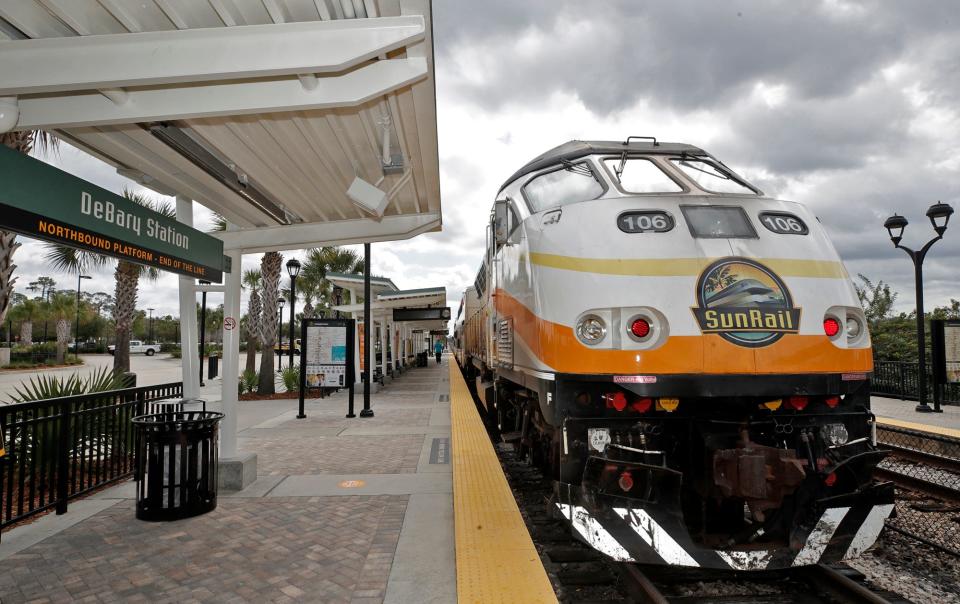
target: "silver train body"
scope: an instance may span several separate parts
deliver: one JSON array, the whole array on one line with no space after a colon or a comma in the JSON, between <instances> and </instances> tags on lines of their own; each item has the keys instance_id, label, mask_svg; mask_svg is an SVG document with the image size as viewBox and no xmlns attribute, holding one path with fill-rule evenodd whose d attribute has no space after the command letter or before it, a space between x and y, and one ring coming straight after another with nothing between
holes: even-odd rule
<instances>
[{"instance_id":1,"label":"silver train body","mask_svg":"<svg viewBox=\"0 0 960 604\"><path fill-rule=\"evenodd\" d=\"M818 218L801 204L769 198L704 150L684 144L629 141L625 142L569 142L531 161L506 182L496 198L487 232L488 247L474 286L464 293L452 338L456 357L474 387L491 427L555 479L554 509L584 541L616 560L739 569L776 568L853 557L874 542L893 506L893 486L874 482L870 474L884 454L876 449L868 397L873 358L864 316L847 273Z\"/></svg>"}]
</instances>

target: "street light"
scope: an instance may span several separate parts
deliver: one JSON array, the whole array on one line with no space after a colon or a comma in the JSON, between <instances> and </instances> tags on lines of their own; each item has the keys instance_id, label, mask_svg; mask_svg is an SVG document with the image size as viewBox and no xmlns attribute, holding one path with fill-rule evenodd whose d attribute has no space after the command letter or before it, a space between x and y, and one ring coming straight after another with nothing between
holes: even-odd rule
<instances>
[{"instance_id":1,"label":"street light","mask_svg":"<svg viewBox=\"0 0 960 604\"><path fill-rule=\"evenodd\" d=\"M76 302L75 349L75 353L78 358L79 352L79 333L80 311L80 301L81 279L92 279L92 277L78 272L78 280Z\"/></svg>"},{"instance_id":2,"label":"street light","mask_svg":"<svg viewBox=\"0 0 960 604\"><path fill-rule=\"evenodd\" d=\"M205 324L206 296L207 294L206 289L203 289L199 330L199 385L204 388L205 384L203 378L203 358L205 339ZM198 280L201 286L209 285L212 283L207 280Z\"/></svg>"},{"instance_id":3,"label":"street light","mask_svg":"<svg viewBox=\"0 0 960 604\"><path fill-rule=\"evenodd\" d=\"M291 281L291 293L290 297L291 303L290 313L289 360L289 367L293 367L295 332L294 328L295 314L295 306L296 298L295 281L301 269L301 264L296 258L292 258L286 264L287 271Z\"/></svg>"},{"instance_id":4,"label":"street light","mask_svg":"<svg viewBox=\"0 0 960 604\"><path fill-rule=\"evenodd\" d=\"M909 222L905 217L895 214L887 219L884 224L895 247L904 250L912 260L915 268L918 359L918 404L915 409L918 412L942 412L937 396L932 410L926 402L926 370L924 313L923 306L922 265L927 252L934 243L942 238L950 218L954 211L950 205L939 202L930 206L926 213L936 233L936 237L927 242L919 251L900 245L904 231Z\"/></svg>"},{"instance_id":5,"label":"street light","mask_svg":"<svg viewBox=\"0 0 960 604\"><path fill-rule=\"evenodd\" d=\"M277 338L277 342L280 343L282 342L282 312L286 301L285 298L280 298L278 301L278 317ZM278 373L282 368L282 352L277 355L278 369L277 367ZM280 349L278 346L278 350Z\"/></svg>"},{"instance_id":6,"label":"street light","mask_svg":"<svg viewBox=\"0 0 960 604\"><path fill-rule=\"evenodd\" d=\"M152 313L155 309L153 308L148 308L149 314L148 339L151 344L154 343L153 336Z\"/></svg>"}]
</instances>

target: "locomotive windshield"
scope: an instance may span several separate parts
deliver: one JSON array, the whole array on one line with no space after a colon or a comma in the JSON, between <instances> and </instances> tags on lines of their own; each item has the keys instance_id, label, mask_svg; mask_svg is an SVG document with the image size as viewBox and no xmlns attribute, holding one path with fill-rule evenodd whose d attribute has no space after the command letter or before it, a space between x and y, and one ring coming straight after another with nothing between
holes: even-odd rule
<instances>
[{"instance_id":1,"label":"locomotive windshield","mask_svg":"<svg viewBox=\"0 0 960 604\"><path fill-rule=\"evenodd\" d=\"M608 159L604 162L607 167L618 179L623 190L628 193L673 193L682 192L683 188L674 181L649 159L635 158L633 159Z\"/></svg>"},{"instance_id":2,"label":"locomotive windshield","mask_svg":"<svg viewBox=\"0 0 960 604\"><path fill-rule=\"evenodd\" d=\"M697 184L697 186L707 191L718 193L747 194L755 195L756 191L743 182L737 179L729 172L709 161L701 159L682 158L670 160L673 164L681 169L687 177Z\"/></svg>"},{"instance_id":3,"label":"locomotive windshield","mask_svg":"<svg viewBox=\"0 0 960 604\"><path fill-rule=\"evenodd\" d=\"M573 203L597 199L605 192L605 188L588 164L583 162L575 163L565 162L564 167L535 177L523 187L523 193L533 213Z\"/></svg>"}]
</instances>

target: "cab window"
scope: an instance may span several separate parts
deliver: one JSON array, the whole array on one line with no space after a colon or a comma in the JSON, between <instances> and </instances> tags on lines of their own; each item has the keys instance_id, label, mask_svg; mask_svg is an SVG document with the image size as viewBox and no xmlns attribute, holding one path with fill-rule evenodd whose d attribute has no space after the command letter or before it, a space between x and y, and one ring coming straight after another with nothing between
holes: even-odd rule
<instances>
[{"instance_id":1,"label":"cab window","mask_svg":"<svg viewBox=\"0 0 960 604\"><path fill-rule=\"evenodd\" d=\"M717 193L742 194L756 195L757 191L751 188L724 169L707 160L686 158L671 159L672 163L682 171L686 177L693 181L697 186L706 191Z\"/></svg>"},{"instance_id":2,"label":"cab window","mask_svg":"<svg viewBox=\"0 0 960 604\"><path fill-rule=\"evenodd\" d=\"M532 213L563 206L574 203L596 199L603 195L605 188L588 163L584 162L570 163L563 167L553 171L539 175L528 182L523 188L523 193Z\"/></svg>"},{"instance_id":3,"label":"cab window","mask_svg":"<svg viewBox=\"0 0 960 604\"><path fill-rule=\"evenodd\" d=\"M683 188L674 181L650 160L642 158L623 159L619 158L612 158L604 161L605 165L618 180L623 191L627 193L673 193L682 192Z\"/></svg>"}]
</instances>

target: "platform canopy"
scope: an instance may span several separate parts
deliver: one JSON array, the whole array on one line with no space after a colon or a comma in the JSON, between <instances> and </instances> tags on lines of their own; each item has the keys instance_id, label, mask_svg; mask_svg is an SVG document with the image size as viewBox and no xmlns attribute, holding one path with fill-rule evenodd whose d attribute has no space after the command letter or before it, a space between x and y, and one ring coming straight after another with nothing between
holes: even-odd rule
<instances>
[{"instance_id":1,"label":"platform canopy","mask_svg":"<svg viewBox=\"0 0 960 604\"><path fill-rule=\"evenodd\" d=\"M382 315L388 317L388 321L392 323L392 310L397 309L424 309L445 307L446 301L446 287L437 287L408 290L400 290L383 286L384 281L391 283L388 279L372 277L371 282L371 291L375 292L370 302L371 314L375 317ZM403 321L408 329L429 331L446 330L448 321L443 319L429 319L427 320ZM362 276L328 273L327 280L346 289L357 287L357 283L350 283L345 277L358 278L360 287L362 287ZM364 303L355 303L331 307L333 311L346 312L357 318L363 319ZM378 281L382 282L379 293L374 288L374 284Z\"/></svg>"},{"instance_id":2,"label":"platform canopy","mask_svg":"<svg viewBox=\"0 0 960 604\"><path fill-rule=\"evenodd\" d=\"M429 0L17 0L0 4L0 131L44 129L112 165L121 174L159 192L194 200L226 217L233 230L220 235L227 251L254 252L401 239L441 227L434 77Z\"/></svg>"}]
</instances>

